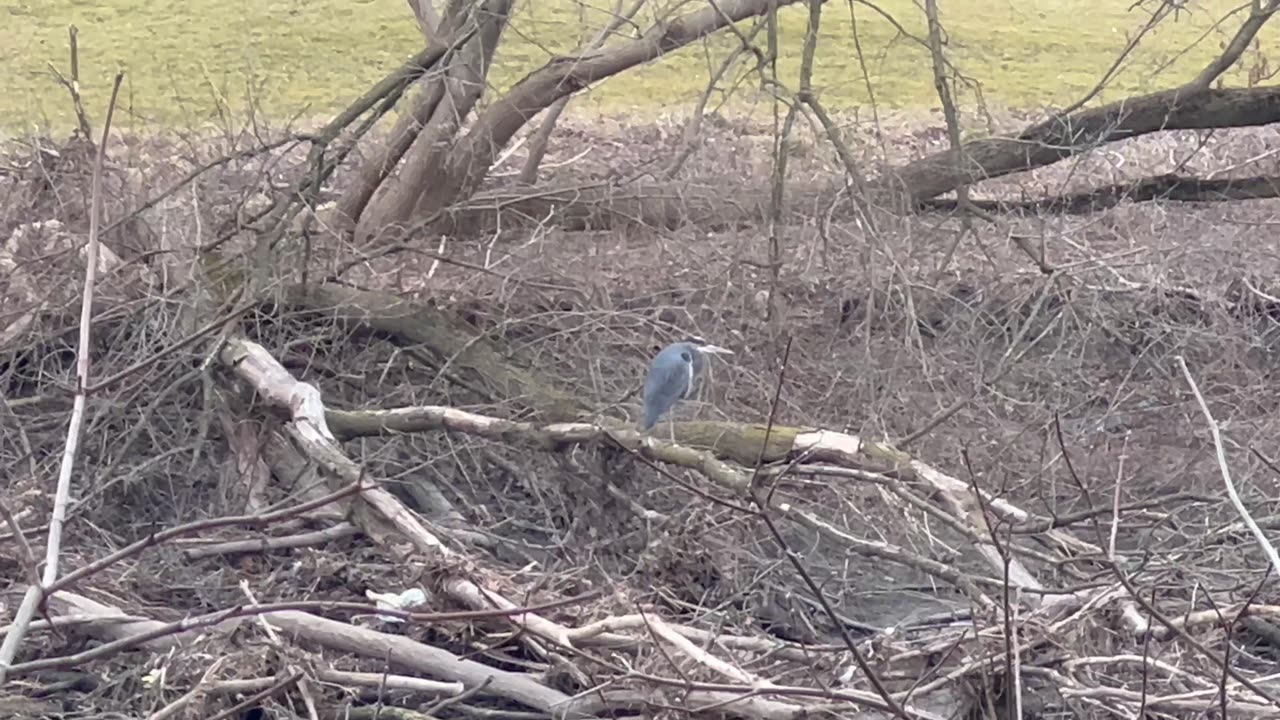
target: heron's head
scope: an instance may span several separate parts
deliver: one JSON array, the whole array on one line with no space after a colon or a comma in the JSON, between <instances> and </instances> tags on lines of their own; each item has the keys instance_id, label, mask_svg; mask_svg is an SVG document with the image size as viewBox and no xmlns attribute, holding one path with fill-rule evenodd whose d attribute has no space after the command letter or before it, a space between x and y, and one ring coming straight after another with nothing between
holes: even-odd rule
<instances>
[{"instance_id":1,"label":"heron's head","mask_svg":"<svg viewBox=\"0 0 1280 720\"><path fill-rule=\"evenodd\" d=\"M716 354L733 355L733 351L710 343L701 337L693 336L686 339L685 342L698 352L708 354Z\"/></svg>"},{"instance_id":2,"label":"heron's head","mask_svg":"<svg viewBox=\"0 0 1280 720\"><path fill-rule=\"evenodd\" d=\"M709 364L708 355L732 355L733 351L710 343L699 337L695 336L684 341L680 346L687 351L690 376L688 385L691 392L693 383L695 377L700 376L705 372Z\"/></svg>"}]
</instances>

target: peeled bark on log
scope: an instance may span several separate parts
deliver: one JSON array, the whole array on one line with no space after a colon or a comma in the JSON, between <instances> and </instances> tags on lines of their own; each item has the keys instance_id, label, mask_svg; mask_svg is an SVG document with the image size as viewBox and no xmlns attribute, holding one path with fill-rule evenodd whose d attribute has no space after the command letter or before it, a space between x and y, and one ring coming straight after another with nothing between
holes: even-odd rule
<instances>
[{"instance_id":1,"label":"peeled bark on log","mask_svg":"<svg viewBox=\"0 0 1280 720\"><path fill-rule=\"evenodd\" d=\"M299 382L262 347L241 337L231 337L218 352L219 360L273 407L286 413L290 419L283 426L283 432L298 448L300 452L322 468L330 482L346 486L369 482L363 468L345 455L327 425L324 402L318 389L307 383ZM423 525L420 519L377 483L361 487L352 506L351 522L376 542L391 550L407 540L410 549L437 563L440 570L437 583L448 596L473 609L514 609L519 607L508 599L483 587L458 568L459 555ZM512 617L511 621L533 634L567 645L568 628L530 611Z\"/></svg>"},{"instance_id":2,"label":"peeled bark on log","mask_svg":"<svg viewBox=\"0 0 1280 720\"><path fill-rule=\"evenodd\" d=\"M868 466L928 485L949 514L981 535L986 511L1014 525L1042 521L1005 500L986 494L980 503L967 483L948 475L883 442L870 441L845 433L797 427L774 426L768 433L769 444L762 454L767 427L756 424L720 423L677 423L676 432L680 445L662 442L625 426L582 423L533 424L486 416L441 406L424 406L382 410L344 412L326 411L325 422L339 436L448 430L500 441L514 446L553 451L572 444L615 443L650 460L689 467L725 490L744 495L753 491L751 468L761 461L768 463L794 462L825 463L859 470ZM1011 584L1038 591L1044 588L1020 562L1014 561L1007 568ZM1049 530L1046 536L1076 552L1101 553L1100 549L1061 530ZM997 547L980 541L975 549L994 569L1006 569ZM1069 604L1079 598L1067 592L1050 596L1027 598L1027 602L1049 605ZM951 577L960 587L967 587L972 598L982 604L991 603L963 576Z\"/></svg>"}]
</instances>

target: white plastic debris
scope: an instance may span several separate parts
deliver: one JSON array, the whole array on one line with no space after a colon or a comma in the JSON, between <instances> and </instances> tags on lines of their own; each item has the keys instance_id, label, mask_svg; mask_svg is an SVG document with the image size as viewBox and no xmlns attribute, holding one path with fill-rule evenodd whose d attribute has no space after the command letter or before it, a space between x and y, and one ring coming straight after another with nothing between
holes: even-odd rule
<instances>
[{"instance_id":1,"label":"white plastic debris","mask_svg":"<svg viewBox=\"0 0 1280 720\"><path fill-rule=\"evenodd\" d=\"M381 593L371 590L366 590L366 596L373 601L378 608L403 611L407 611L425 604L427 600L425 592L418 588L411 588L398 593ZM394 616L379 614L378 618L386 622L402 623L404 619Z\"/></svg>"}]
</instances>

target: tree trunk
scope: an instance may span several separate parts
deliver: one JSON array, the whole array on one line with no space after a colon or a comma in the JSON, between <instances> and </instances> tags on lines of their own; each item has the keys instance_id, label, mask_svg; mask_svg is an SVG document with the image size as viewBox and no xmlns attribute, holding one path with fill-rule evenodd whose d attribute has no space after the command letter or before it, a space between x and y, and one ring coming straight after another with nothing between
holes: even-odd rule
<instances>
[{"instance_id":1,"label":"tree trunk","mask_svg":"<svg viewBox=\"0 0 1280 720\"><path fill-rule=\"evenodd\" d=\"M351 185L336 202L335 220L342 223L344 228L354 228L367 207L376 190L392 172L424 127L428 125L444 94L443 78L428 82L421 95L415 99L412 111L401 116L393 127L389 140L374 149L370 158L363 163L355 174Z\"/></svg>"},{"instance_id":2,"label":"tree trunk","mask_svg":"<svg viewBox=\"0 0 1280 720\"><path fill-rule=\"evenodd\" d=\"M539 169L548 148L549 140L561 115L573 96L566 95L555 102L547 112L542 124L535 133L529 145L527 157L517 179L517 183L528 185L536 183ZM630 8L624 12L623 0L616 0L610 13L612 18L600 31L592 41L579 50L579 54L587 54L600 48L621 25L630 21L645 4L645 0L636 0Z\"/></svg>"},{"instance_id":3,"label":"tree trunk","mask_svg":"<svg viewBox=\"0 0 1280 720\"><path fill-rule=\"evenodd\" d=\"M570 101L571 96L565 96L556 101L548 111L547 115L542 124L534 134L530 142L529 153L517 179L517 184L528 185L536 184L539 169L547 151L550 138L560 117Z\"/></svg>"},{"instance_id":4,"label":"tree trunk","mask_svg":"<svg viewBox=\"0 0 1280 720\"><path fill-rule=\"evenodd\" d=\"M413 109L399 118L393 127L389 139L372 150L370 158L362 164L356 172L351 185L336 202L335 221L341 223L341 230L353 230L377 189L393 171L423 129L428 126L444 94L446 78L442 75L434 74L421 80L422 92L413 102ZM457 37L464 29L468 15L466 0L453 0L446 6L444 20L440 18L430 0L408 0L428 44L445 42L450 38Z\"/></svg>"},{"instance_id":5,"label":"tree trunk","mask_svg":"<svg viewBox=\"0 0 1280 720\"><path fill-rule=\"evenodd\" d=\"M481 96L490 64L513 5L513 0L489 0L473 9L445 19L446 32L460 32L472 22L480 28L475 36L448 65L443 76L433 84L428 94L421 99L412 120L399 123L387 153L380 155L362 169L360 182L347 193L339 207L347 218L357 218L357 238L366 238L384 228L396 228L408 220L418 196L431 185L431 179L438 176L460 127ZM406 155L404 165L396 175L391 172L400 155Z\"/></svg>"},{"instance_id":6,"label":"tree trunk","mask_svg":"<svg viewBox=\"0 0 1280 720\"><path fill-rule=\"evenodd\" d=\"M439 37L441 20L431 0L406 0L415 16L420 30L429 43Z\"/></svg>"},{"instance_id":7,"label":"tree trunk","mask_svg":"<svg viewBox=\"0 0 1280 720\"><path fill-rule=\"evenodd\" d=\"M1280 120L1280 88L1212 89L1213 84L1240 59L1260 31L1280 8L1280 0L1254 0L1250 11L1220 54L1189 82L1177 88L1125 99L1094 109L1080 110L1080 102L1011 138L993 138L975 141L911 163L884 178L876 189L888 191L912 205L975 182L1045 166L1103 144L1164 130L1259 126Z\"/></svg>"},{"instance_id":8,"label":"tree trunk","mask_svg":"<svg viewBox=\"0 0 1280 720\"><path fill-rule=\"evenodd\" d=\"M575 93L594 83L660 57L736 22L768 12L772 5L791 5L799 0L721 0L714 4L653 26L641 37L612 49L583 56L557 58L529 75L480 114L472 128L449 155L439 182L421 195L414 216L428 220L460 199L468 197L482 182L501 150L522 127L540 112L561 98Z\"/></svg>"},{"instance_id":9,"label":"tree trunk","mask_svg":"<svg viewBox=\"0 0 1280 720\"><path fill-rule=\"evenodd\" d=\"M879 181L880 190L903 190L914 204L971 183L1045 166L1104 144L1166 130L1242 127L1266 125L1280 121L1280 87L1261 87L1241 89L1196 89L1180 88L1128 99L1039 123L1012 137L982 139L967 143L959 150L947 150L907 164Z\"/></svg>"}]
</instances>

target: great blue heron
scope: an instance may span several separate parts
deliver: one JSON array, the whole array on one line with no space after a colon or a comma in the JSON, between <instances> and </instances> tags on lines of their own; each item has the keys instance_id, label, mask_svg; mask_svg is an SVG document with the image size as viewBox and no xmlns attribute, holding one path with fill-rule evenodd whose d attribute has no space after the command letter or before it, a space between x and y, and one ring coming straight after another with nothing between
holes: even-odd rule
<instances>
[{"instance_id":1,"label":"great blue heron","mask_svg":"<svg viewBox=\"0 0 1280 720\"><path fill-rule=\"evenodd\" d=\"M644 418L641 426L644 431L651 430L661 417L671 411L680 400L692 397L698 381L705 371L708 361L706 354L734 354L729 350L706 342L699 338L692 338L687 340L670 344L661 350L650 365L643 389Z\"/></svg>"}]
</instances>

